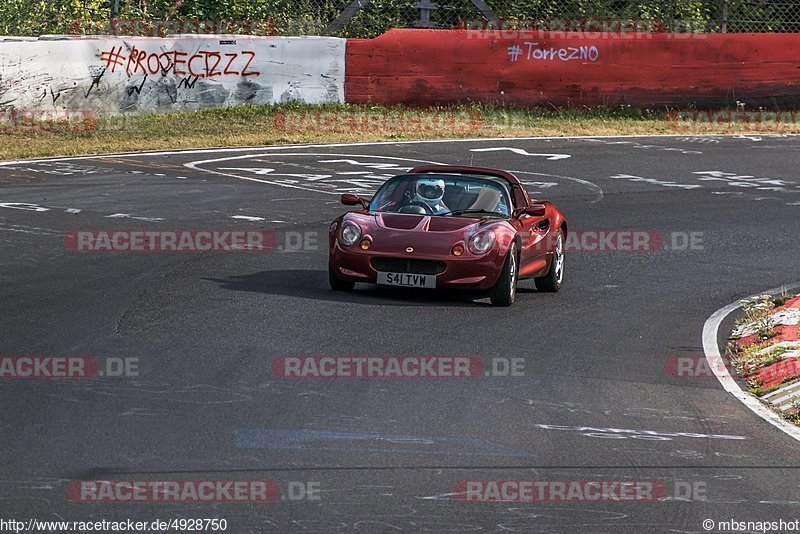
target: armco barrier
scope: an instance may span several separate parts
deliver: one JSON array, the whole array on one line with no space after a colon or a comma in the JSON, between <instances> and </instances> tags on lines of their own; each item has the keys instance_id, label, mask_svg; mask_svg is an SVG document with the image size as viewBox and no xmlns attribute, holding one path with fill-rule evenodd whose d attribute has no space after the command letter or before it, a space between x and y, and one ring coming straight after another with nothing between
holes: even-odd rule
<instances>
[{"instance_id":1,"label":"armco barrier","mask_svg":"<svg viewBox=\"0 0 800 534\"><path fill-rule=\"evenodd\" d=\"M536 32L517 37L511 32L479 32L472 30L393 30L372 40L350 39L347 46L346 99L349 103L428 105L475 102L525 106L536 105L571 105L610 106L624 104L640 107L735 105L738 100L750 106L786 106L800 104L800 34L656 34L627 37L568 33L542 38Z\"/></svg>"},{"instance_id":2,"label":"armco barrier","mask_svg":"<svg viewBox=\"0 0 800 534\"><path fill-rule=\"evenodd\" d=\"M292 38L229 36L182 36L173 38L119 38L75 39L52 41L0 42L0 108L29 109L88 110L103 113L191 110L248 103L265 104L296 100L308 103L344 102L344 39L314 37Z\"/></svg>"}]
</instances>

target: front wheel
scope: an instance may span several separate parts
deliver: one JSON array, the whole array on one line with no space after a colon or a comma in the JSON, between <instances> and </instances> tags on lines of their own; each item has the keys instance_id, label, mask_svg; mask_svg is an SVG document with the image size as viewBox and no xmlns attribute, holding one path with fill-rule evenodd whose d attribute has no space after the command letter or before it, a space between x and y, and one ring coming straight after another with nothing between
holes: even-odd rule
<instances>
[{"instance_id":1,"label":"front wheel","mask_svg":"<svg viewBox=\"0 0 800 534\"><path fill-rule=\"evenodd\" d=\"M490 300L493 305L507 307L514 303L516 293L518 270L518 260L516 243L512 243L510 247L500 275L496 283L490 290Z\"/></svg>"},{"instance_id":2,"label":"front wheel","mask_svg":"<svg viewBox=\"0 0 800 534\"><path fill-rule=\"evenodd\" d=\"M539 291L548 292L558 292L563 282L565 253L564 236L563 230L559 229L553 254L553 257L549 271L544 277L534 278L535 284Z\"/></svg>"},{"instance_id":3,"label":"front wheel","mask_svg":"<svg viewBox=\"0 0 800 534\"><path fill-rule=\"evenodd\" d=\"M332 290L337 291L353 291L355 284L355 282L348 280L343 279L338 277L334 271L331 265L329 263L329 284Z\"/></svg>"}]
</instances>

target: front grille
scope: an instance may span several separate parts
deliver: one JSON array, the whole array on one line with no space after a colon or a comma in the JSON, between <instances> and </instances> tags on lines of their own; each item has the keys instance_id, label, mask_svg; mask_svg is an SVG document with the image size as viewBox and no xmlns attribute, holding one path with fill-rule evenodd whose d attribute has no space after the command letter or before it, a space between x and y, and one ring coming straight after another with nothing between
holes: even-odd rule
<instances>
[{"instance_id":1,"label":"front grille","mask_svg":"<svg viewBox=\"0 0 800 534\"><path fill-rule=\"evenodd\" d=\"M374 258L370 261L372 266L376 271L399 273L431 275L441 274L447 266L444 262L428 260L389 258Z\"/></svg>"}]
</instances>

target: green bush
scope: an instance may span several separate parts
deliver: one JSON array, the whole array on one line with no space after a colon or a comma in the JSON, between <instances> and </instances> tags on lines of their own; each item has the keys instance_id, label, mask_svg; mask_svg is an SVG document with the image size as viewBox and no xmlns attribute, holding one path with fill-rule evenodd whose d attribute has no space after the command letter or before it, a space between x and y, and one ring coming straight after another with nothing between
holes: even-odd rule
<instances>
[{"instance_id":1,"label":"green bush","mask_svg":"<svg viewBox=\"0 0 800 534\"><path fill-rule=\"evenodd\" d=\"M322 35L327 25L342 13L352 0L120 0L119 19L142 21L245 21L239 27L258 34L304 35ZM655 21L663 23L663 31L719 31L722 0L485 0L501 20L518 23L618 19ZM106 27L111 17L112 0L0 0L0 35L18 35L63 34L75 27L97 22ZM767 0L729 0L729 32L759 31L790 32L800 31L800 8L797 4ZM373 0L360 10L337 34L342 37L374 37L393 27L411 27L419 18L419 10L414 7L418 0ZM431 21L443 28L457 27L464 21L483 20L481 15L470 0L436 0L438 7L431 14Z\"/></svg>"}]
</instances>

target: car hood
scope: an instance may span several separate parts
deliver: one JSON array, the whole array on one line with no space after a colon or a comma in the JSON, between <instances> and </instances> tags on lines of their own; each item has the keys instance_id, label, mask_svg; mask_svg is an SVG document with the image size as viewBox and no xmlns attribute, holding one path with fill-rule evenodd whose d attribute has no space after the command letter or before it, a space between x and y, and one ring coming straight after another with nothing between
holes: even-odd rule
<instances>
[{"instance_id":1,"label":"car hood","mask_svg":"<svg viewBox=\"0 0 800 534\"><path fill-rule=\"evenodd\" d=\"M492 223L500 222L500 219L483 219L406 214L384 213L377 213L372 215L375 219L376 227L391 230L412 230L422 232L460 232L474 230Z\"/></svg>"},{"instance_id":2,"label":"car hood","mask_svg":"<svg viewBox=\"0 0 800 534\"><path fill-rule=\"evenodd\" d=\"M362 228L363 236L372 240L372 245L369 250L372 255L402 256L411 253L408 249L413 249L413 257L431 259L449 257L452 246L465 243L476 232L490 228L497 232L498 244L504 246L513 238L514 230L507 220L495 218L484 219L406 214L363 212L348 212L343 219L353 221ZM468 259L474 257L467 252L461 259Z\"/></svg>"}]
</instances>

